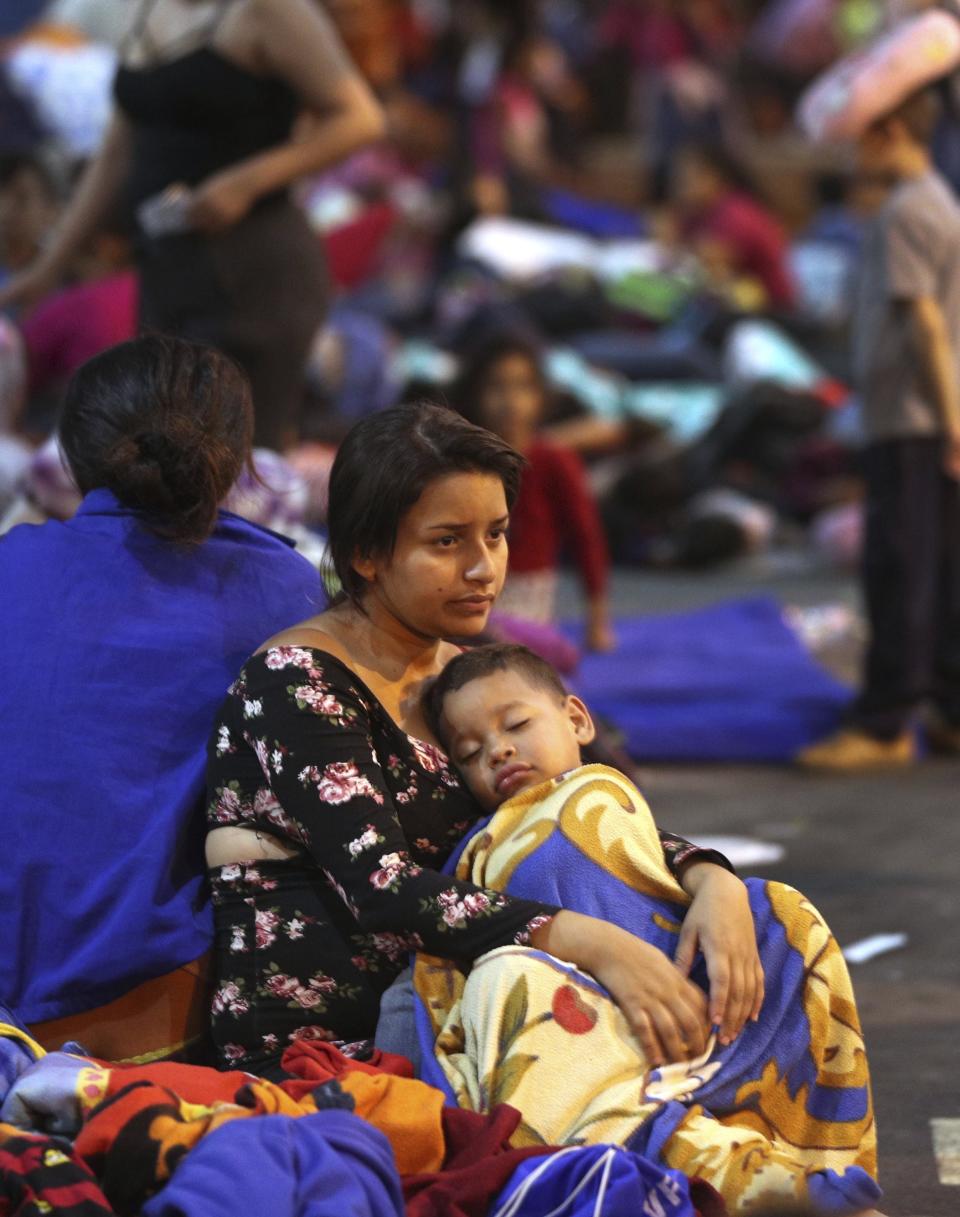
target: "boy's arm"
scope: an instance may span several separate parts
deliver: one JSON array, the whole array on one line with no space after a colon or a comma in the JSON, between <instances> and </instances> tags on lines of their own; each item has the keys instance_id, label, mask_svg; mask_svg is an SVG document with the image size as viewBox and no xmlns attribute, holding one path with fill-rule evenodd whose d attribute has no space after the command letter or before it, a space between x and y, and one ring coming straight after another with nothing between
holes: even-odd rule
<instances>
[{"instance_id":1,"label":"boy's arm","mask_svg":"<svg viewBox=\"0 0 960 1217\"><path fill-rule=\"evenodd\" d=\"M951 343L951 336L940 304L934 296L925 295L912 298L908 303L913 338L921 369L927 378L942 418L946 440L944 458L946 471L950 477L960 479L960 387L958 383L956 358Z\"/></svg>"}]
</instances>

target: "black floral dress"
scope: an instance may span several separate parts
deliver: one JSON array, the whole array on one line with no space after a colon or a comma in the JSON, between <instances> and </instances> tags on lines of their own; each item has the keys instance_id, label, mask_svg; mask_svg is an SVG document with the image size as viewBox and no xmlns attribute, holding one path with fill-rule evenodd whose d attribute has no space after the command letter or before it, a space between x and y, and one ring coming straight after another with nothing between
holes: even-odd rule
<instances>
[{"instance_id":1,"label":"black floral dress","mask_svg":"<svg viewBox=\"0 0 960 1217\"><path fill-rule=\"evenodd\" d=\"M290 860L226 865L209 870L215 915L217 984L212 1006L212 1030L221 1065L262 1071L271 1067L288 1044L300 1038L353 1042L373 1035L382 993L405 965L413 948L467 962L499 946L528 941L530 933L557 911L555 907L508 896L442 875L438 869L481 812L439 749L404 734L364 683L337 658L321 650L287 645L254 655L228 693L210 744L207 826L241 825L268 834L302 851ZM681 839L663 836L665 853L672 869L685 864L696 849Z\"/></svg>"}]
</instances>

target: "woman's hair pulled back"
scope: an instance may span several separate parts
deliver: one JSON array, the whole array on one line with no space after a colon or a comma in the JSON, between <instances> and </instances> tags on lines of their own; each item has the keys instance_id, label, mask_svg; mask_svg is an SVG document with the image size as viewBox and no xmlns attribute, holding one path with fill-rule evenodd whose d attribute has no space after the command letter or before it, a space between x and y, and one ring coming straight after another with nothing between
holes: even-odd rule
<instances>
[{"instance_id":1,"label":"woman's hair pulled back","mask_svg":"<svg viewBox=\"0 0 960 1217\"><path fill-rule=\"evenodd\" d=\"M433 480L457 472L490 474L501 480L509 510L516 500L524 458L496 435L472 424L448 407L423 402L397 406L364 419L350 431L340 448L331 471L328 510L329 560L342 589L342 595L359 606L366 582L352 567L357 557L385 557L393 552L400 522Z\"/></svg>"},{"instance_id":2,"label":"woman's hair pulled back","mask_svg":"<svg viewBox=\"0 0 960 1217\"><path fill-rule=\"evenodd\" d=\"M253 413L248 381L234 362L215 349L171 337L150 335L117 345L92 358L78 370L68 386L59 428L60 446L82 494L101 487L111 491L124 506L143 512L152 531L184 544L204 541L215 527L218 506L251 456Z\"/></svg>"}]
</instances>

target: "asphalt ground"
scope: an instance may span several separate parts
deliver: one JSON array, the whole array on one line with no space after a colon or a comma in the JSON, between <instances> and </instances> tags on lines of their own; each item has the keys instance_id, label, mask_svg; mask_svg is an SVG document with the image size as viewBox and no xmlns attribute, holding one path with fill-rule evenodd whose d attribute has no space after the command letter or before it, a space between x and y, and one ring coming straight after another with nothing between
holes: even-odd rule
<instances>
[{"instance_id":1,"label":"asphalt ground","mask_svg":"<svg viewBox=\"0 0 960 1217\"><path fill-rule=\"evenodd\" d=\"M742 871L781 880L804 891L823 912L843 947L881 932L907 934L906 945L851 968L871 1065L879 1136L880 1181L886 1193L881 1208L892 1217L960 1217L960 794L960 761L929 760L895 774L822 777L776 766L708 765L644 767L643 787L660 825L694 839L703 834L746 836L784 848L780 862ZM784 604L858 603L854 582L813 566L800 554L704 576L618 573L613 581L615 614L682 611L736 595L775 594ZM857 645L853 639L835 645L826 660L836 672L850 677L857 668ZM575 616L577 596L568 580L561 588L560 607ZM940 1125L941 1160L935 1154L931 1119L957 1123ZM952 1141L953 1163L943 1149Z\"/></svg>"}]
</instances>

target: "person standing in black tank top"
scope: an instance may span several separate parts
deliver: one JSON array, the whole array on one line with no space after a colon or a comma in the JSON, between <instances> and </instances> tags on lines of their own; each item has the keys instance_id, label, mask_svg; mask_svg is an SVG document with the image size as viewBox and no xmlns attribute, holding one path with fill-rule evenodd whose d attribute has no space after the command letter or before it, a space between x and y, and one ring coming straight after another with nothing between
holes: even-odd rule
<instances>
[{"instance_id":1,"label":"person standing in black tank top","mask_svg":"<svg viewBox=\"0 0 960 1217\"><path fill-rule=\"evenodd\" d=\"M107 217L122 210L134 224L136 258L141 277L141 326L212 344L237 359L252 381L258 443L280 449L296 438L307 350L327 308L328 282L321 246L288 196L289 187L300 177L322 170L385 133L380 105L351 63L330 20L314 0L143 0L123 50L115 84L115 111L100 150L90 164L54 236L35 264L0 291L0 304L30 304L53 288L73 254Z\"/></svg>"}]
</instances>

